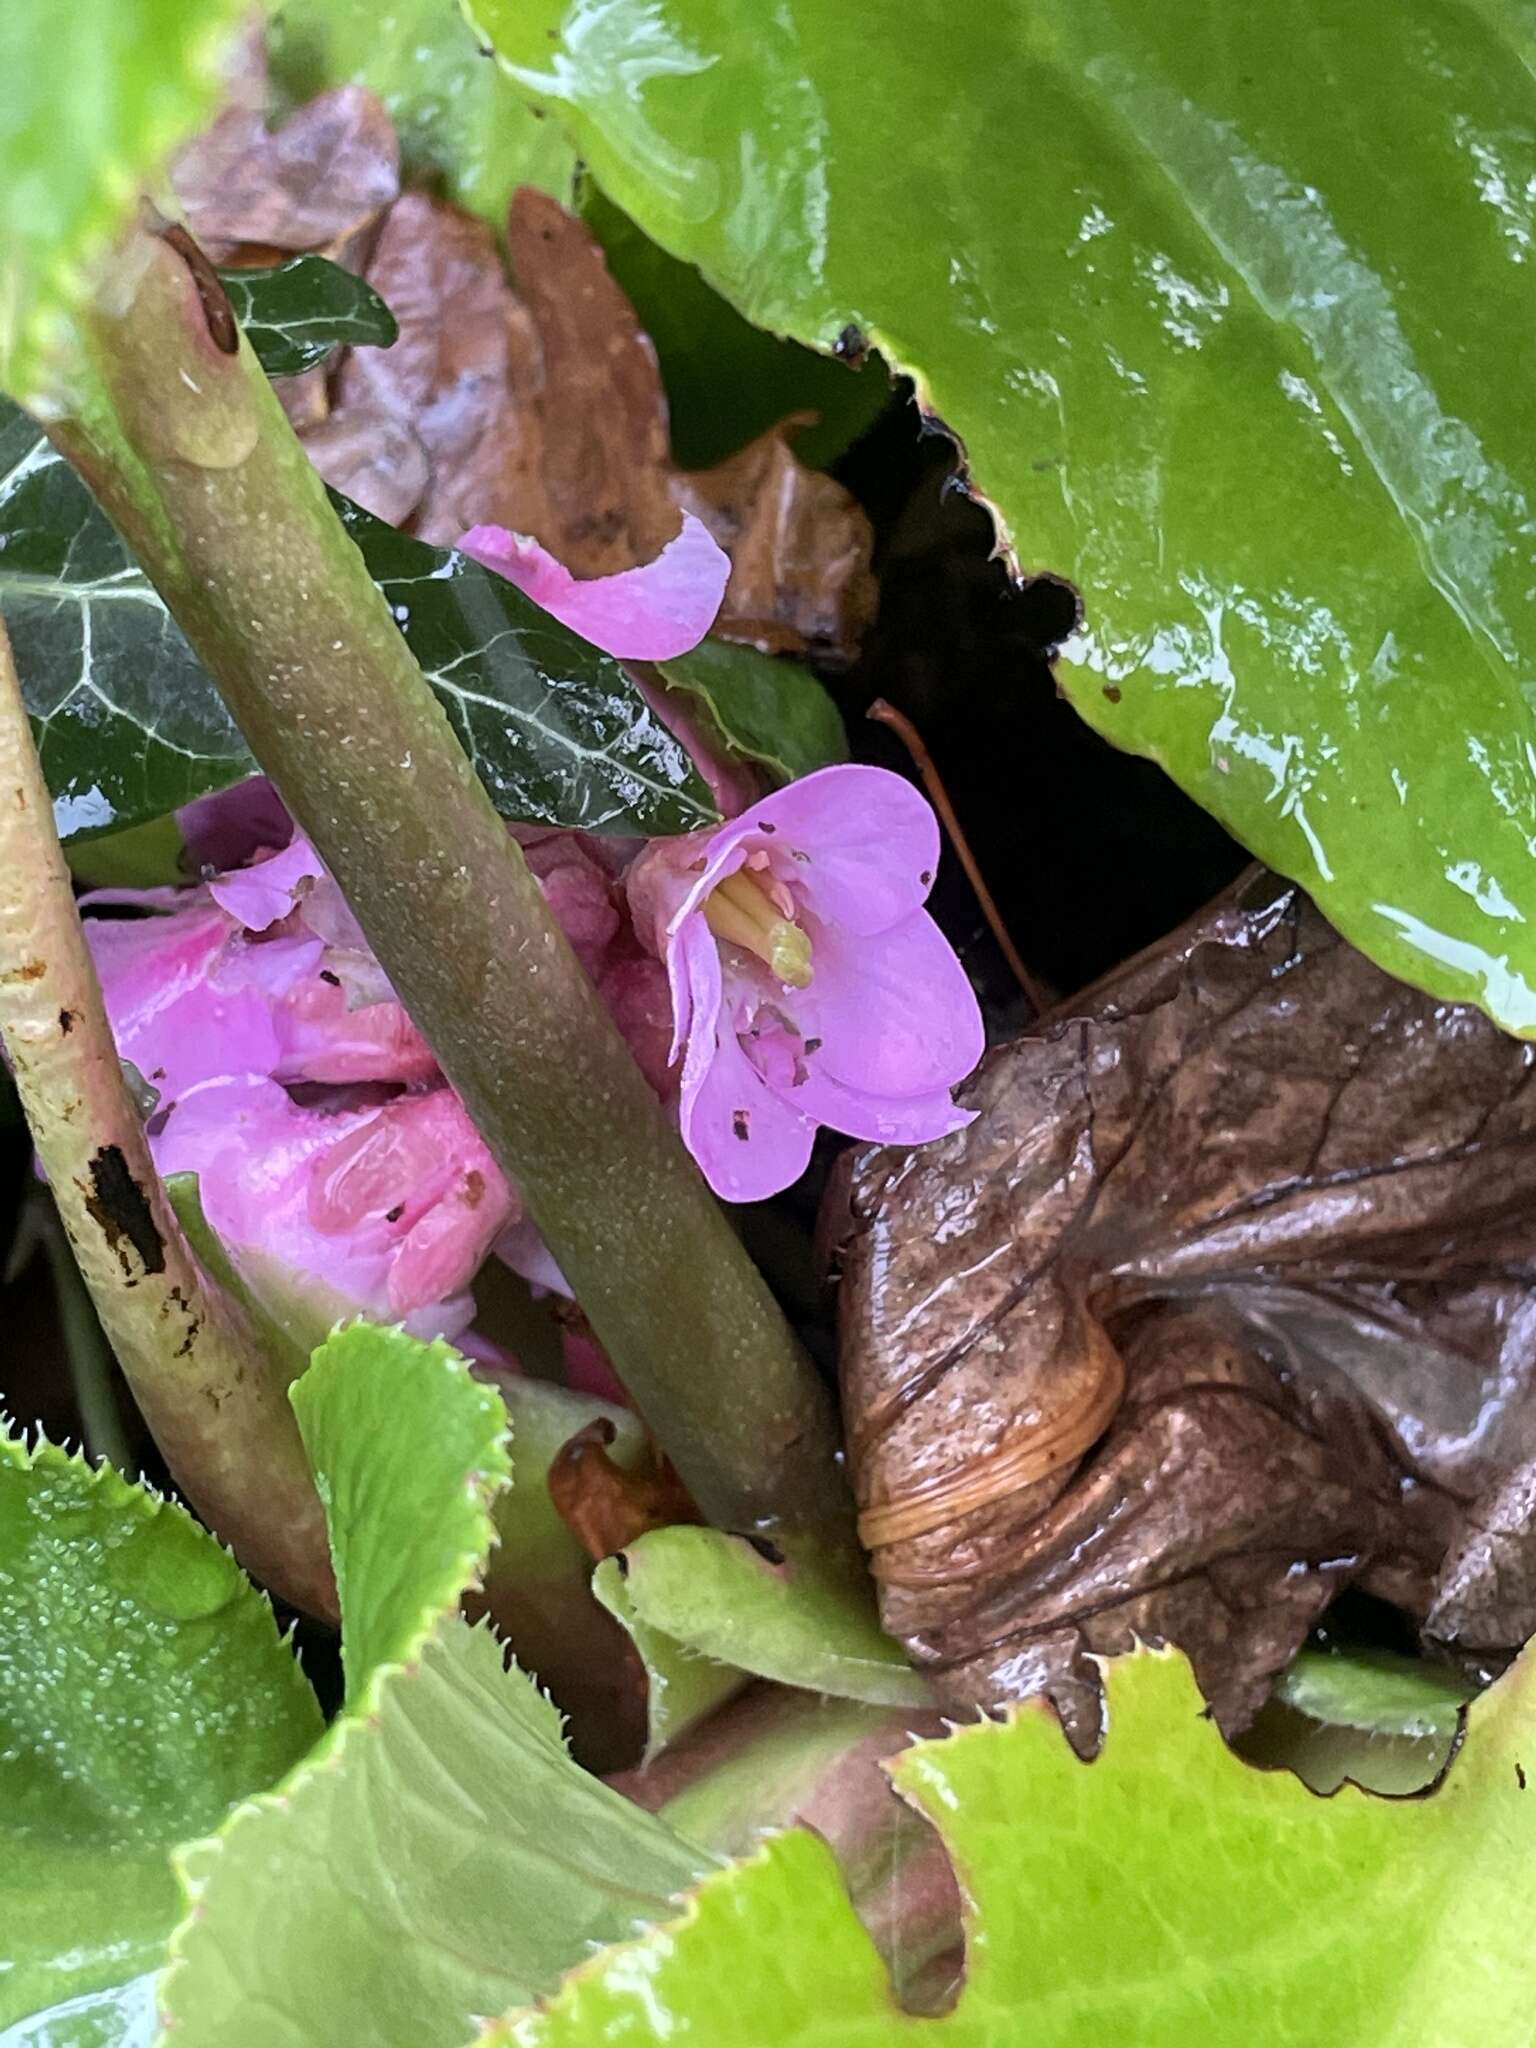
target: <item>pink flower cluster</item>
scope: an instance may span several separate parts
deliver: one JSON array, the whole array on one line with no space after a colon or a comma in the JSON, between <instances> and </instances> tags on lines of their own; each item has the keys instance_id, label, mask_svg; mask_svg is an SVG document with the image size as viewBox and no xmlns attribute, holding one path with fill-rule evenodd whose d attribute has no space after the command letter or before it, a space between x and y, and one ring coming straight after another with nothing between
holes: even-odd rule
<instances>
[{"instance_id":1,"label":"pink flower cluster","mask_svg":"<svg viewBox=\"0 0 1536 2048\"><path fill-rule=\"evenodd\" d=\"M162 1173L196 1173L205 1214L249 1286L301 1342L350 1312L400 1322L420 1334L461 1334L473 1316L470 1282L493 1249L540 1285L564 1285L507 1183L381 971L334 881L263 781L190 806L180 822L204 879L189 889L99 892L86 900L87 927L119 1049L157 1096L148 1131ZM757 800L717 829L644 846L552 830L515 832L555 916L658 1095L676 1105L683 1137L716 1193L735 1202L765 1198L804 1171L818 1126L877 1141L921 1143L967 1121L950 1094L981 1055L982 1021L966 975L923 905L939 858L938 828L928 804L902 779L871 767L831 767ZM465 545L597 644L632 658L662 658L694 643L715 616L729 565L694 521L652 566L579 585L533 541L478 527ZM716 777L715 788L739 809L740 786Z\"/></svg>"}]
</instances>

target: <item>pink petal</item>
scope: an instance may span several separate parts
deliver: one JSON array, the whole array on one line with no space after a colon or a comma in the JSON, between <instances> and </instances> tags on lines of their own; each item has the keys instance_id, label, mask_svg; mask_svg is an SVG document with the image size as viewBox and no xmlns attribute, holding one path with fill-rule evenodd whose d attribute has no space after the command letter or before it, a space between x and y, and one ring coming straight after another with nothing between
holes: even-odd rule
<instances>
[{"instance_id":1,"label":"pink petal","mask_svg":"<svg viewBox=\"0 0 1536 2048\"><path fill-rule=\"evenodd\" d=\"M493 525L479 525L460 536L459 549L515 584L526 596L594 645L619 658L663 661L688 651L703 638L717 615L730 573L730 561L697 517L684 513L681 531L651 563L606 577L579 581L533 538Z\"/></svg>"},{"instance_id":2,"label":"pink petal","mask_svg":"<svg viewBox=\"0 0 1536 2048\"><path fill-rule=\"evenodd\" d=\"M168 1102L200 1083L229 1072L269 1072L277 1051L270 996L255 986L228 986L213 976L231 928L225 915L203 897L173 915L124 920L88 917L83 921L121 1058L131 1061Z\"/></svg>"},{"instance_id":3,"label":"pink petal","mask_svg":"<svg viewBox=\"0 0 1536 2048\"><path fill-rule=\"evenodd\" d=\"M317 881L326 871L308 841L296 835L287 847L252 866L224 873L211 879L208 892L225 912L252 933L261 933L290 914L302 899L305 884Z\"/></svg>"},{"instance_id":4,"label":"pink petal","mask_svg":"<svg viewBox=\"0 0 1536 2048\"><path fill-rule=\"evenodd\" d=\"M877 936L858 938L837 927L817 922L812 928L813 978L810 987L784 998L808 1045L820 1041L806 1062L845 1086L875 1097L925 1096L954 1087L972 1071L984 1051L985 1035L979 1004L966 973L939 927L925 910L917 910Z\"/></svg>"},{"instance_id":5,"label":"pink petal","mask_svg":"<svg viewBox=\"0 0 1536 2048\"><path fill-rule=\"evenodd\" d=\"M715 1057L721 1022L723 981L719 947L701 917L691 916L684 920L668 945L667 965L678 1026L671 1058L683 1051L680 1097L683 1134L692 1149L688 1134L693 1106Z\"/></svg>"},{"instance_id":6,"label":"pink petal","mask_svg":"<svg viewBox=\"0 0 1536 2048\"><path fill-rule=\"evenodd\" d=\"M347 989L338 978L327 982L318 970L296 987L273 1010L276 1055L270 1071L277 1080L290 1084L306 1082L341 1084L381 1080L409 1085L427 1082L437 1075L436 1059L398 1002L377 1000L360 1007L349 1007Z\"/></svg>"},{"instance_id":7,"label":"pink petal","mask_svg":"<svg viewBox=\"0 0 1536 2048\"><path fill-rule=\"evenodd\" d=\"M924 1096L884 1097L841 1083L825 1072L819 1072L814 1059L806 1063L804 1082L778 1092L791 1106L822 1125L853 1138L883 1144L909 1145L929 1142L969 1125L977 1113L957 1106L946 1089Z\"/></svg>"},{"instance_id":8,"label":"pink petal","mask_svg":"<svg viewBox=\"0 0 1536 2048\"><path fill-rule=\"evenodd\" d=\"M789 883L823 921L862 935L882 932L919 907L927 898L938 864L940 844L937 820L925 798L910 784L886 770L861 764L837 764L820 770L764 797L710 840L711 861L725 843L746 840L769 853L776 877Z\"/></svg>"},{"instance_id":9,"label":"pink petal","mask_svg":"<svg viewBox=\"0 0 1536 2048\"><path fill-rule=\"evenodd\" d=\"M691 1092L685 1089L681 1113L682 1136L714 1192L732 1203L763 1200L791 1185L808 1166L817 1124L767 1087L743 1053L733 1031L724 1032Z\"/></svg>"}]
</instances>

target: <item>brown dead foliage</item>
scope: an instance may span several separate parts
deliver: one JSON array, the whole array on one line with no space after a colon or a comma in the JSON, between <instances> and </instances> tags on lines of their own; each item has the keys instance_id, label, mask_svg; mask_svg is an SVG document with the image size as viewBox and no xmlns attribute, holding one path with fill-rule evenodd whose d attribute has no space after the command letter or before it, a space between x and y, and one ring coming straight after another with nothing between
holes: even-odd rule
<instances>
[{"instance_id":1,"label":"brown dead foliage","mask_svg":"<svg viewBox=\"0 0 1536 2048\"><path fill-rule=\"evenodd\" d=\"M1530 1479L1513 1478L1536 1445L1536 1053L1477 1014L1397 984L1346 945L1290 886L1258 875L1024 1039L991 1054L968 1091L978 1120L942 1144L911 1153L865 1150L855 1162L842 1294L843 1387L850 1457L887 1623L958 1708L1049 1693L1081 1747L1097 1736L1097 1685L1089 1653L1116 1653L1138 1636L1181 1645L1226 1729L1242 1727L1327 1602L1352 1582L1391 1599L1454 1647L1507 1650L1532 1626L1529 1558L1511 1553Z\"/></svg>"}]
</instances>

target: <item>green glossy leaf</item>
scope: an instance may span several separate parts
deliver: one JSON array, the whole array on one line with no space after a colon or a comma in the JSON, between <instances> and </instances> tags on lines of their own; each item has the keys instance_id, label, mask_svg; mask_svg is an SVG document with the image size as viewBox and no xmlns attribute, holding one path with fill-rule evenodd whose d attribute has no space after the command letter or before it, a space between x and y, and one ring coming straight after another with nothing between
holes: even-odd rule
<instances>
[{"instance_id":1,"label":"green glossy leaf","mask_svg":"<svg viewBox=\"0 0 1536 2048\"><path fill-rule=\"evenodd\" d=\"M705 1870L709 1859L573 1764L555 1710L488 1633L458 1619L459 1595L479 1580L493 1539L490 1501L507 1472L504 1405L445 1344L423 1345L402 1333L357 1324L329 1341L292 1394L330 1521L342 1610L349 1703L324 1744L270 1794L244 1805L217 1835L182 1854L190 1908L176 1936L161 2008L178 2048L325 2048L354 2037L385 2048L462 2048L478 2015L546 1989L578 1957L669 1911L669 1900Z\"/></svg>"},{"instance_id":2,"label":"green glossy leaf","mask_svg":"<svg viewBox=\"0 0 1536 2048\"><path fill-rule=\"evenodd\" d=\"M812 468L829 466L872 422L891 395L890 379L878 357L858 368L765 332L742 317L693 267L662 250L589 180L582 197L582 214L602 244L609 265L655 345L669 407L672 452L680 468L701 470L722 460L793 414L812 413L819 419L796 434L796 455Z\"/></svg>"},{"instance_id":3,"label":"green glossy leaf","mask_svg":"<svg viewBox=\"0 0 1536 2048\"><path fill-rule=\"evenodd\" d=\"M267 1786L320 1734L320 1712L267 1606L220 1545L177 1506L50 1445L28 1448L0 1437L0 1935L0 2027L28 2022L19 2039L56 2043L87 2041L138 1994L115 1990L156 1965L176 1916L178 1897L169 1857L177 1841L215 1825L233 1802Z\"/></svg>"},{"instance_id":4,"label":"green glossy leaf","mask_svg":"<svg viewBox=\"0 0 1536 2048\"><path fill-rule=\"evenodd\" d=\"M1536 930L1530 874L1536 839L1536 581L1529 572L1536 487L1536 384L1519 372L1536 308L1536 90L1527 12L1509 5L1285 0L1234 19L1226 0L1009 0L958 15L944 0L785 0L744 36L734 0L470 0L513 75L567 122L604 190L660 244L699 269L754 322L826 348L855 321L963 440L975 480L1030 565L1072 579L1087 609L1059 672L1081 713L1117 744L1155 758L1259 855L1306 884L1344 933L1392 972L1536 1032Z\"/></svg>"},{"instance_id":5,"label":"green glossy leaf","mask_svg":"<svg viewBox=\"0 0 1536 2048\"><path fill-rule=\"evenodd\" d=\"M453 0L394 0L383 10L371 0L286 0L273 22L269 45L274 80L297 103L331 86L353 82L370 87L383 101L400 136L403 175L410 185L430 184L502 228L511 191L526 182L568 201L575 178L576 155L557 124L532 112L526 96L488 60Z\"/></svg>"},{"instance_id":6,"label":"green glossy leaf","mask_svg":"<svg viewBox=\"0 0 1536 2048\"><path fill-rule=\"evenodd\" d=\"M263 269L226 269L219 272L237 318L266 373L273 378L297 375L317 365L339 346L390 346L398 336L397 322L384 301L361 277L322 257L306 254Z\"/></svg>"},{"instance_id":7,"label":"green glossy leaf","mask_svg":"<svg viewBox=\"0 0 1536 2048\"><path fill-rule=\"evenodd\" d=\"M215 689L160 598L82 483L25 414L0 399L0 607L13 644L61 836L94 835L147 821L253 770L254 761Z\"/></svg>"},{"instance_id":8,"label":"green glossy leaf","mask_svg":"<svg viewBox=\"0 0 1536 2048\"><path fill-rule=\"evenodd\" d=\"M4 79L5 114L0 126L0 386L21 397L54 396L64 369L71 313L88 289L94 265L175 147L211 115L219 99L219 61L225 39L245 14L238 0L77 0L64 15L51 0L9 0L0 11L0 78Z\"/></svg>"},{"instance_id":9,"label":"green glossy leaf","mask_svg":"<svg viewBox=\"0 0 1536 2048\"><path fill-rule=\"evenodd\" d=\"M868 1576L801 1545L776 1562L746 1539L703 1528L679 1526L647 1533L626 1548L622 1602L610 1576L603 1591L610 1605L694 1654L786 1685L879 1705L912 1706L932 1703L931 1687L878 1625Z\"/></svg>"},{"instance_id":10,"label":"green glossy leaf","mask_svg":"<svg viewBox=\"0 0 1536 2048\"><path fill-rule=\"evenodd\" d=\"M853 1913L829 1851L811 1834L791 1831L700 1889L682 1922L576 1970L550 2006L492 2029L484 2048L730 2043L732 2048L887 2048L920 2037L934 2048L1080 2048L1087 2042L1135 2042L1138 2048L1343 2042L1354 2048L1504 2048L1529 2036L1536 1965L1519 1901L1536 1878L1536 1806L1516 1773L1536 1745L1536 1658L1528 1657L1472 1709L1469 1737L1443 1788L1421 1801L1386 1801L1348 1788L1322 1801L1286 1773L1253 1770L1222 1745L1187 1666L1175 1655L1143 1652L1108 1668L1109 1738L1098 1762L1079 1763L1047 1713L1029 1709L908 1750L890 1767L898 1787L937 1828L955 1862L967 1908L967 1979L952 2015L916 2023L894 2010L884 1969Z\"/></svg>"},{"instance_id":11,"label":"green glossy leaf","mask_svg":"<svg viewBox=\"0 0 1536 2048\"><path fill-rule=\"evenodd\" d=\"M206 671L87 489L26 416L0 399L0 608L9 629L62 836L95 834L143 823L251 771L255 764ZM500 812L515 821L652 834L683 832L717 818L709 794L686 752L652 713L621 666L561 626L500 577L452 551L429 548L338 498L336 504Z\"/></svg>"},{"instance_id":12,"label":"green glossy leaf","mask_svg":"<svg viewBox=\"0 0 1536 2048\"><path fill-rule=\"evenodd\" d=\"M708 638L689 653L657 665L668 684L703 704L728 750L765 766L779 779L787 782L848 757L847 736L840 713L824 686L802 663L769 656L743 645Z\"/></svg>"}]
</instances>

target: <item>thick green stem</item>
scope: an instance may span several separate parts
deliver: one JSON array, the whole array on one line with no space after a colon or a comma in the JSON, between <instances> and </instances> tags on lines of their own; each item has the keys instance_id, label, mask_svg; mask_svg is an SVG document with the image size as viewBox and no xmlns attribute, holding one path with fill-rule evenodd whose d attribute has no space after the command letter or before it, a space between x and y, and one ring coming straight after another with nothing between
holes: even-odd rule
<instances>
[{"instance_id":1,"label":"thick green stem","mask_svg":"<svg viewBox=\"0 0 1536 2048\"><path fill-rule=\"evenodd\" d=\"M218 683L253 750L340 883L376 953L567 1276L631 1394L709 1518L725 1526L838 1526L846 1513L829 1401L772 1299L640 1075L478 780L246 346L232 357L211 340L185 265L161 240L141 234L129 252L134 270L96 315L92 336L102 409L53 431L133 547Z\"/></svg>"},{"instance_id":2,"label":"thick green stem","mask_svg":"<svg viewBox=\"0 0 1536 2048\"><path fill-rule=\"evenodd\" d=\"M209 1279L192 1255L152 1163L140 1116L128 1092L74 899L4 630L0 625L0 1031L42 1165L80 1269L133 1394L177 1479L199 1510L254 1574L296 1604L334 1616L335 1596L324 1519L282 1377L266 1359L238 1310Z\"/></svg>"}]
</instances>

